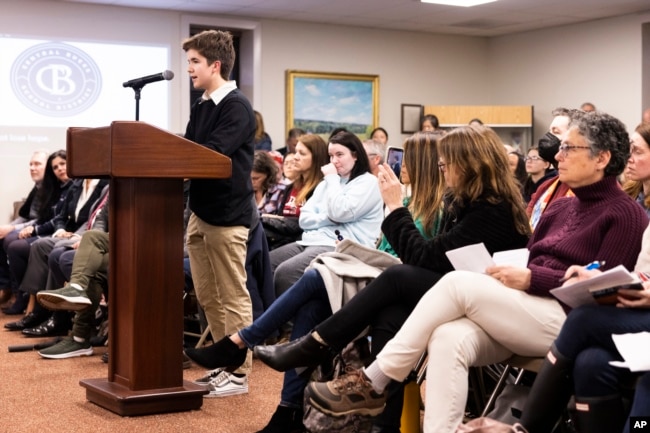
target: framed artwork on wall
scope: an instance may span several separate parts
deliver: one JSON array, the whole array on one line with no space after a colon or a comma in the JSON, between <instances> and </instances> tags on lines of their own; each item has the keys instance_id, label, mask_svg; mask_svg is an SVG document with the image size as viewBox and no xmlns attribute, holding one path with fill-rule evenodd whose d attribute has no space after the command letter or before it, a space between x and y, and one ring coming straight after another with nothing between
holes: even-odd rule
<instances>
[{"instance_id":1,"label":"framed artwork on wall","mask_svg":"<svg viewBox=\"0 0 650 433\"><path fill-rule=\"evenodd\" d=\"M370 133L378 124L378 115L379 75L370 75L314 72L287 70L286 75L286 132L295 127L300 128L310 133L318 134L327 139L332 130L342 126L362 139L369 138Z\"/></svg>"},{"instance_id":2,"label":"framed artwork on wall","mask_svg":"<svg viewBox=\"0 0 650 433\"><path fill-rule=\"evenodd\" d=\"M420 130L420 121L422 117L423 113L423 106L415 104L401 104L401 133L406 134L412 134Z\"/></svg>"}]
</instances>

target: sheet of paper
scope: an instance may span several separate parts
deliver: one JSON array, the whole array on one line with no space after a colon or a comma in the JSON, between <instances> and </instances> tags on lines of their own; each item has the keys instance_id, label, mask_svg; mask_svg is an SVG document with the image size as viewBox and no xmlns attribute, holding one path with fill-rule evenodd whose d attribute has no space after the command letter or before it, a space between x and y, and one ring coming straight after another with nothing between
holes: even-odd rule
<instances>
[{"instance_id":1,"label":"sheet of paper","mask_svg":"<svg viewBox=\"0 0 650 433\"><path fill-rule=\"evenodd\" d=\"M627 284L637 281L638 279L623 266L619 265L596 276L587 280L580 281L567 286L551 289L550 293L563 303L573 308L577 307L584 304L595 304L597 303L590 291Z\"/></svg>"},{"instance_id":2,"label":"sheet of paper","mask_svg":"<svg viewBox=\"0 0 650 433\"><path fill-rule=\"evenodd\" d=\"M617 334L612 334L612 338L619 352L623 358L625 362L617 361L611 361L610 364L618 367L629 368L631 372L646 371L650 371L650 351L646 348L650 347L650 332L641 332L639 333Z\"/></svg>"},{"instance_id":3,"label":"sheet of paper","mask_svg":"<svg viewBox=\"0 0 650 433\"><path fill-rule=\"evenodd\" d=\"M504 266L511 266L523 268L527 267L529 255L529 250L525 248L496 252L493 255L493 260L497 265Z\"/></svg>"},{"instance_id":4,"label":"sheet of paper","mask_svg":"<svg viewBox=\"0 0 650 433\"><path fill-rule=\"evenodd\" d=\"M490 266L494 266L495 263L483 243L478 243L448 251L445 253L456 270L463 270L481 273L485 273L485 269Z\"/></svg>"}]
</instances>

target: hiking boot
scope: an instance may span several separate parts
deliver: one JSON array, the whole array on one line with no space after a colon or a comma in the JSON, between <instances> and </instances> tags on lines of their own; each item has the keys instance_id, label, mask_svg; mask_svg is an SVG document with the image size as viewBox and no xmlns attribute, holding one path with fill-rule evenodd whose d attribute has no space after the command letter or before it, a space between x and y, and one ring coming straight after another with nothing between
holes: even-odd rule
<instances>
[{"instance_id":1,"label":"hiking boot","mask_svg":"<svg viewBox=\"0 0 650 433\"><path fill-rule=\"evenodd\" d=\"M208 385L209 393L203 396L207 398L223 397L248 393L248 381L246 375L231 373L224 370L215 377Z\"/></svg>"},{"instance_id":2,"label":"hiking boot","mask_svg":"<svg viewBox=\"0 0 650 433\"><path fill-rule=\"evenodd\" d=\"M88 308L91 304L91 302L87 295L86 291L82 289L78 289L70 285L68 285L60 289L54 290L44 290L37 293L36 298L41 305L51 310L59 310L80 311Z\"/></svg>"},{"instance_id":3,"label":"hiking boot","mask_svg":"<svg viewBox=\"0 0 650 433\"><path fill-rule=\"evenodd\" d=\"M386 399L386 392L378 393L374 390L369 379L365 375L362 370L349 369L345 374L329 382L312 382L307 386L311 403L324 413L336 416L351 414L355 413L372 416L379 415L384 410Z\"/></svg>"},{"instance_id":4,"label":"hiking boot","mask_svg":"<svg viewBox=\"0 0 650 433\"><path fill-rule=\"evenodd\" d=\"M63 359L84 356L89 356L93 354L93 350L89 342L78 342L72 338L66 338L52 346L43 349L38 352L41 357L52 359Z\"/></svg>"}]
</instances>

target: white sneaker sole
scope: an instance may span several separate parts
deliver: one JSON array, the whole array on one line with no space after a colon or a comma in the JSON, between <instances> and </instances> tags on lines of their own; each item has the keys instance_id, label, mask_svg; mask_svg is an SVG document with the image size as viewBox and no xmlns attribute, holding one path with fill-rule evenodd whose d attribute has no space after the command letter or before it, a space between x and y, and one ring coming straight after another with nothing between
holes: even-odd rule
<instances>
[{"instance_id":1,"label":"white sneaker sole","mask_svg":"<svg viewBox=\"0 0 650 433\"><path fill-rule=\"evenodd\" d=\"M80 349L76 351L60 354L45 354L39 351L38 353L41 357L51 359L64 359L76 357L87 356L91 356L93 353L93 348L91 347L86 349Z\"/></svg>"},{"instance_id":2,"label":"white sneaker sole","mask_svg":"<svg viewBox=\"0 0 650 433\"><path fill-rule=\"evenodd\" d=\"M63 296L55 294L37 293L37 301L50 310L57 310L80 311L86 309L91 305L91 301L86 297L79 297Z\"/></svg>"},{"instance_id":3,"label":"white sneaker sole","mask_svg":"<svg viewBox=\"0 0 650 433\"><path fill-rule=\"evenodd\" d=\"M248 392L248 387L242 387L242 388L226 390L213 391L209 393L204 395L204 398L217 398L230 396L243 394L247 394Z\"/></svg>"}]
</instances>

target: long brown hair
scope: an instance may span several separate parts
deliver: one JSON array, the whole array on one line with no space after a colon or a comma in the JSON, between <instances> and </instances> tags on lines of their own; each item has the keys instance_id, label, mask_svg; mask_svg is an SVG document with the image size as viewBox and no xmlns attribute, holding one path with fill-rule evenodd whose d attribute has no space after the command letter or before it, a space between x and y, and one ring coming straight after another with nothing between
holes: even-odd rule
<instances>
[{"instance_id":1,"label":"long brown hair","mask_svg":"<svg viewBox=\"0 0 650 433\"><path fill-rule=\"evenodd\" d=\"M462 126L453 130L439 140L439 152L444 159L448 169L454 170L457 177L457 182L452 191L454 204L461 205L481 199L493 204L505 201L511 205L516 230L522 234L530 234L530 227L526 213L522 195L517 182L510 172L506 150L497 134L491 128Z\"/></svg>"},{"instance_id":2,"label":"long brown hair","mask_svg":"<svg viewBox=\"0 0 650 433\"><path fill-rule=\"evenodd\" d=\"M328 149L327 144L320 136L313 134L303 134L298 139L311 153L312 159L310 168L304 172L299 173L293 184L299 191L296 197L296 203L300 206L304 203L324 176L321 170L322 166L326 165L329 161Z\"/></svg>"},{"instance_id":3,"label":"long brown hair","mask_svg":"<svg viewBox=\"0 0 650 433\"><path fill-rule=\"evenodd\" d=\"M622 186L623 190L631 197L636 200L639 195L643 190L643 181L626 180ZM650 123L641 123L636 127L635 131L639 134L650 148ZM650 209L650 193L644 197L644 202L643 204L646 209Z\"/></svg>"},{"instance_id":4,"label":"long brown hair","mask_svg":"<svg viewBox=\"0 0 650 433\"><path fill-rule=\"evenodd\" d=\"M403 163L407 170L409 176L411 188L411 195L408 207L413 218L421 221L425 233L431 233L440 211L445 189L444 179L437 166L439 157L437 143L444 133L436 132L419 132L406 139L403 145L404 151Z\"/></svg>"}]
</instances>

